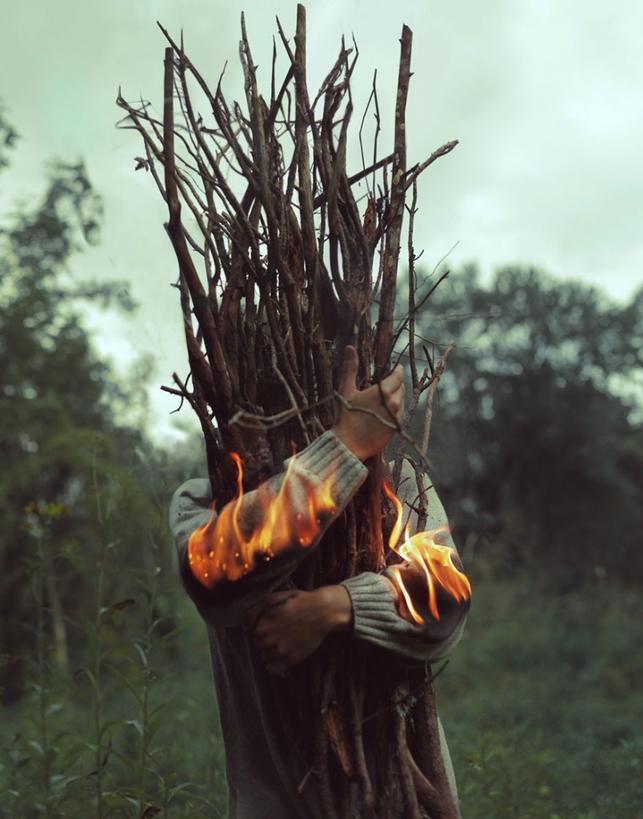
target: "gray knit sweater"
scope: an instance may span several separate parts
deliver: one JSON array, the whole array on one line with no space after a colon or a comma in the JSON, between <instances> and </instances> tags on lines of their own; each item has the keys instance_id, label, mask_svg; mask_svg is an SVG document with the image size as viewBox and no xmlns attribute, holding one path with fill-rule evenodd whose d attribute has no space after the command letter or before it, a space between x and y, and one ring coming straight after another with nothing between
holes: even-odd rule
<instances>
[{"instance_id":1,"label":"gray knit sweater","mask_svg":"<svg viewBox=\"0 0 643 819\"><path fill-rule=\"evenodd\" d=\"M288 490L294 519L299 510L306 513L308 492L334 476L333 487L336 515L324 520L317 537L310 546L300 547L295 541L285 554L252 570L222 599L217 593L185 584L207 626L214 682L225 748L229 819L307 819L321 816L313 776L299 793L297 787L305 773L285 747L275 715L267 700L267 671L244 624L244 612L285 581L300 562L314 549L333 520L341 513L368 474L368 469L329 429L306 447L283 463L282 470L267 481L275 491L282 485L291 460ZM446 658L461 637L466 616L466 608L449 634L436 636L430 621L419 627L398 615L395 588L385 574L366 572L342 581L353 602L353 638L370 642L403 656L432 664ZM185 552L190 533L205 524L212 514L210 486L208 479L192 479L179 486L172 498L168 517L182 568L185 573ZM260 521L263 510L255 490L243 495L240 517L253 529ZM428 529L446 522L445 512L434 489L429 490ZM407 464L397 495L408 504L413 503L415 484L411 468ZM441 747L450 784L457 803L455 779L443 729L439 722ZM411 509L410 516L413 531L417 517Z\"/></svg>"}]
</instances>

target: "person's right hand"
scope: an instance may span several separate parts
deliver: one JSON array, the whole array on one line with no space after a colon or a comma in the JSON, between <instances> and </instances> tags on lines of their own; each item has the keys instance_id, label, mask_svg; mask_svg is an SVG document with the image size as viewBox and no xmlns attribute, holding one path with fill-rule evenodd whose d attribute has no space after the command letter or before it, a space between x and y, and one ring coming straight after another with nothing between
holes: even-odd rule
<instances>
[{"instance_id":1,"label":"person's right hand","mask_svg":"<svg viewBox=\"0 0 643 819\"><path fill-rule=\"evenodd\" d=\"M375 412L392 425L393 420L386 407L390 410L399 423L404 411L404 379L401 363L385 378L381 381L382 393L386 406L382 403L379 387L375 384L361 391L357 389L356 382L358 367L358 354L355 347L347 345L344 352L344 357L338 392L356 409L350 410L341 404L337 419L332 429L344 444L359 458L363 460L376 454L384 449L396 431L383 423L371 413ZM363 412L362 408L372 412Z\"/></svg>"}]
</instances>

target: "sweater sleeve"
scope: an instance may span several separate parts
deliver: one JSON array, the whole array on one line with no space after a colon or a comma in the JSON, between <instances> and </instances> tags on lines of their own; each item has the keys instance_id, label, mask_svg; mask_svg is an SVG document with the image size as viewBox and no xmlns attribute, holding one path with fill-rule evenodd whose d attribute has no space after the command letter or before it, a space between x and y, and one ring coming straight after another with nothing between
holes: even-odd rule
<instances>
[{"instance_id":1,"label":"sweater sleeve","mask_svg":"<svg viewBox=\"0 0 643 819\"><path fill-rule=\"evenodd\" d=\"M353 612L353 633L355 637L372 643L409 658L432 663L440 661L448 657L462 636L470 604L467 600L458 604L454 599L440 606L441 618L437 621L427 611L423 611L425 622L419 625L406 619L399 614L397 606L398 593L389 568L380 573L366 572L347 579L341 583L347 590L351 599ZM428 507L427 529L436 528L447 523L446 512L433 486L427 491ZM404 462L398 494L410 508L414 502L411 486L415 487L414 471ZM410 513L411 531L415 531L418 515ZM451 534L443 542L457 553Z\"/></svg>"},{"instance_id":2,"label":"sweater sleeve","mask_svg":"<svg viewBox=\"0 0 643 819\"><path fill-rule=\"evenodd\" d=\"M252 532L261 525L269 511L265 501L265 491L272 495L284 490L289 502L288 520L280 522L287 526L288 536L285 547L269 560L260 560L238 580L218 582L213 588L206 588L193 574L188 561L187 546L192 533L209 522L213 524L217 516L211 508L212 500L209 481L205 479L190 479L177 489L170 502L169 521L178 554L181 573L186 590L204 619L212 625L229 626L240 624L246 611L285 581L297 566L318 544L327 528L339 515L367 476L369 470L340 440L332 430L327 430L304 449L284 461L282 468L259 488L244 494L238 510L239 529ZM300 545L295 528L298 517L309 516L309 497L321 491L322 487L330 487L334 509L318 518L318 530L308 545ZM218 514L224 514L225 506Z\"/></svg>"}]
</instances>

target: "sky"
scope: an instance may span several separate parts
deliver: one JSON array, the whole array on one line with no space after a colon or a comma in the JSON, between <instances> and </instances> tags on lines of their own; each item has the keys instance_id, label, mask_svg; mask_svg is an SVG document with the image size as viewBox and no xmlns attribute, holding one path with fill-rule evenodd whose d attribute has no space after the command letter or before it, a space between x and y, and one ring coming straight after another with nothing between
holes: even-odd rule
<instances>
[{"instance_id":1,"label":"sky","mask_svg":"<svg viewBox=\"0 0 643 819\"><path fill-rule=\"evenodd\" d=\"M392 121L402 23L413 29L412 79L407 107L408 163L422 160L446 140L459 139L456 150L435 164L420 180L414 244L429 268L448 252L451 269L475 260L486 277L500 264L534 263L556 277L577 279L599 286L614 299L625 301L643 281L643 61L640 56L643 4L638 0L485 0L416 1L314 0L307 4L309 82L315 89L336 57L341 35L355 36L360 53L352 92L359 120L376 68L384 123ZM267 91L276 14L287 32L294 33L296 3L284 0L226 0L56 0L21 0L3 14L0 30L0 100L21 136L10 169L0 177L0 218L42 193L47 160L85 161L92 184L104 199L105 213L101 244L76 257L71 268L79 275L127 280L140 307L134 321L91 312L88 317L99 348L122 373L142 354L153 354L155 363L150 386L153 431L167 441L179 436L174 400L158 388L187 367L176 289L169 287L177 274L175 258L163 227L167 211L149 174L133 171L142 147L137 133L115 128L123 112L115 104L119 85L126 100L147 99L161 112L164 40L157 19L177 38L183 28L186 51L211 84L228 60L223 90L240 99L238 50L240 13L243 9L260 82ZM354 140L348 168L361 169ZM386 127L380 141L383 152L390 141ZM186 408L179 423L192 425Z\"/></svg>"}]
</instances>

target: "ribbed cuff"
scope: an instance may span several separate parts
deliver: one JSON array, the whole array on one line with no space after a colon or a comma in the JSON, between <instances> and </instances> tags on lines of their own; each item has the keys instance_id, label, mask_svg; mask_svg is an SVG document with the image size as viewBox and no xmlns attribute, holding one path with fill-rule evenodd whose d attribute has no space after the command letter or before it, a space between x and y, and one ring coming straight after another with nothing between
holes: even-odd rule
<instances>
[{"instance_id":1,"label":"ribbed cuff","mask_svg":"<svg viewBox=\"0 0 643 819\"><path fill-rule=\"evenodd\" d=\"M294 459L298 469L302 469L312 474L317 482L323 482L332 478L333 493L339 508L343 508L357 488L361 485L368 475L368 469L362 462L337 436L330 428L323 433L304 449L284 461L284 468L287 469L290 461Z\"/></svg>"},{"instance_id":2,"label":"ribbed cuff","mask_svg":"<svg viewBox=\"0 0 643 819\"><path fill-rule=\"evenodd\" d=\"M397 612L397 592L391 580L384 574L366 572L340 582L348 590L353 610L353 632L354 636L411 658L426 662L436 662L446 658L462 637L468 606L462 608L458 619L450 632L435 634L439 627L434 620L428 621L422 626L409 622Z\"/></svg>"},{"instance_id":3,"label":"ribbed cuff","mask_svg":"<svg viewBox=\"0 0 643 819\"><path fill-rule=\"evenodd\" d=\"M372 641L381 642L386 633L400 624L401 619L396 608L397 594L391 582L383 575L370 572L365 572L344 580L340 584L346 588L351 598L353 610L353 632L356 637Z\"/></svg>"}]
</instances>

